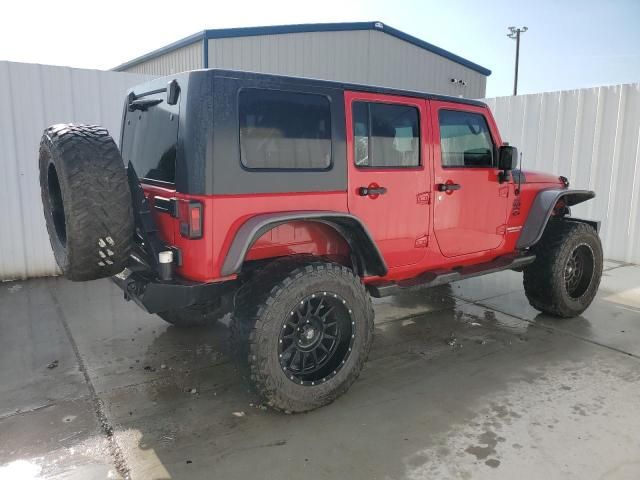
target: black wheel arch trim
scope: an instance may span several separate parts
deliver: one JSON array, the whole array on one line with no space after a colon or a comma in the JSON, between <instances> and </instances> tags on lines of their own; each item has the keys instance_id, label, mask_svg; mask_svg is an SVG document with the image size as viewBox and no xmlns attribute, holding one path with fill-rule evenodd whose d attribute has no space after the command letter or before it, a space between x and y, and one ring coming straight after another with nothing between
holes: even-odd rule
<instances>
[{"instance_id":1,"label":"black wheel arch trim","mask_svg":"<svg viewBox=\"0 0 640 480\"><path fill-rule=\"evenodd\" d=\"M295 212L281 212L256 215L247 220L238 230L226 255L221 271L221 275L226 276L239 273L242 267L247 253L252 246L263 234L279 225L293 221L308 221L321 223L329 226L336 230L346 241L359 262L358 273L365 275L385 276L388 271L385 260L367 228L358 218L350 214L332 211L297 211Z\"/></svg>"},{"instance_id":2,"label":"black wheel arch trim","mask_svg":"<svg viewBox=\"0 0 640 480\"><path fill-rule=\"evenodd\" d=\"M522 229L521 234L516 244L516 248L521 249L529 248L537 243L541 238L548 222L552 214L554 207L559 199L564 198L568 207L587 201L595 197L595 192L587 190L549 189L538 192L533 202L527 219ZM572 217L564 217L568 220L571 220L589 224L599 232L600 222Z\"/></svg>"}]
</instances>

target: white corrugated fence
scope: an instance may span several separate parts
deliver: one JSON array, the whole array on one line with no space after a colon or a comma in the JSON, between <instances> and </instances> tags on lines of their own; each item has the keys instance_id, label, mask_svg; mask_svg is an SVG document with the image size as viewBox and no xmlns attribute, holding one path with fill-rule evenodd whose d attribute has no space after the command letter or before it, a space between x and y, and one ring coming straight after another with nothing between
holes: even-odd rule
<instances>
[{"instance_id":1,"label":"white corrugated fence","mask_svg":"<svg viewBox=\"0 0 640 480\"><path fill-rule=\"evenodd\" d=\"M549 172L569 177L572 188L594 189L597 198L572 208L573 214L603 221L601 233L606 258L640 264L640 101L640 83L585 89L486 99L497 121L503 140L508 141L523 153L524 168Z\"/></svg>"},{"instance_id":2,"label":"white corrugated fence","mask_svg":"<svg viewBox=\"0 0 640 480\"><path fill-rule=\"evenodd\" d=\"M593 189L598 194L594 201L574 207L574 214L603 220L602 236L606 257L640 264L640 84L597 88L488 99L504 138L524 153L524 168L546 171L569 177L573 187ZM48 125L61 122L92 123L103 125L117 138L119 133L124 95L127 88L151 78L145 75L4 62L0 63L0 280L54 275L57 270L51 251L42 213L37 167L38 145L43 129Z\"/></svg>"},{"instance_id":3,"label":"white corrugated fence","mask_svg":"<svg viewBox=\"0 0 640 480\"><path fill-rule=\"evenodd\" d=\"M37 162L39 141L43 131L48 125L64 122L89 123L104 125L117 140L119 134L122 111L126 89L149 78L143 75L9 62L0 60L0 280L43 276L56 274L57 270L47 235L41 204Z\"/></svg>"}]
</instances>

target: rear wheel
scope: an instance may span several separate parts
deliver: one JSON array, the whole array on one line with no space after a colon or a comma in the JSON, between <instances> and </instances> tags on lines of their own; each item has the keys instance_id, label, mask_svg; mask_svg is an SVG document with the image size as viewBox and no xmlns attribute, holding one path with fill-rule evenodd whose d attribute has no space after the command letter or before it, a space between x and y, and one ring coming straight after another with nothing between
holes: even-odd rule
<instances>
[{"instance_id":1,"label":"rear wheel","mask_svg":"<svg viewBox=\"0 0 640 480\"><path fill-rule=\"evenodd\" d=\"M273 407L281 411L304 412L328 404L344 393L357 378L367 358L372 342L374 313L369 297L360 279L349 269L341 265L316 261L303 265L296 265L284 260L275 262L257 275L241 289L236 300L236 309L232 323L232 334L241 356L241 361L258 393Z\"/></svg>"},{"instance_id":2,"label":"rear wheel","mask_svg":"<svg viewBox=\"0 0 640 480\"><path fill-rule=\"evenodd\" d=\"M581 314L591 303L596 295L602 274L603 258L601 243L596 231L586 224L569 220L551 219L541 240L535 247L536 261L524 269L524 289L530 304L540 311L559 317L573 317Z\"/></svg>"}]
</instances>

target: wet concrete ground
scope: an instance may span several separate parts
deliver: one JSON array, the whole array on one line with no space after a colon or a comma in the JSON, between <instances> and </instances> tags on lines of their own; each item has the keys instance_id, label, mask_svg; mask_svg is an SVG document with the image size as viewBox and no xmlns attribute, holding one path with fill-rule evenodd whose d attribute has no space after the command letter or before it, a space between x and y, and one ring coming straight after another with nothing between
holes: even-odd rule
<instances>
[{"instance_id":1,"label":"wet concrete ground","mask_svg":"<svg viewBox=\"0 0 640 480\"><path fill-rule=\"evenodd\" d=\"M74 284L59 278L0 284L0 479L43 478L84 479L120 478L147 479L185 478L194 479L443 479L640 479L640 268L607 261L602 286L595 303L578 319L560 320L541 315L526 304L519 274L511 271L464 281L446 287L376 301L376 333L370 359L361 376L348 393L329 406L305 415L286 415L263 409L229 362L226 325L183 332L121 300L121 293L108 281Z\"/></svg>"}]
</instances>

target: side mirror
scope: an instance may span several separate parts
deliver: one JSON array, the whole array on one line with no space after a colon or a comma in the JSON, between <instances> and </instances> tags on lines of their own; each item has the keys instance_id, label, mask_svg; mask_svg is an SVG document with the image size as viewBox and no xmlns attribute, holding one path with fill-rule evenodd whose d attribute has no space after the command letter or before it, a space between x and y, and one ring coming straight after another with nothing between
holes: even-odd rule
<instances>
[{"instance_id":1,"label":"side mirror","mask_svg":"<svg viewBox=\"0 0 640 480\"><path fill-rule=\"evenodd\" d=\"M504 171L508 171L513 170L517 166L518 156L517 148L512 146L507 145L503 145L499 147L498 162L498 168Z\"/></svg>"}]
</instances>

